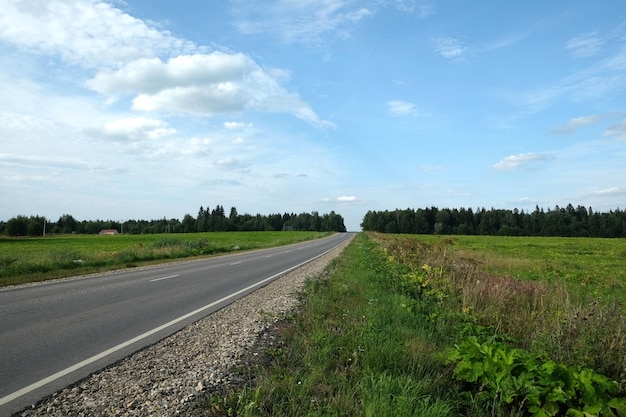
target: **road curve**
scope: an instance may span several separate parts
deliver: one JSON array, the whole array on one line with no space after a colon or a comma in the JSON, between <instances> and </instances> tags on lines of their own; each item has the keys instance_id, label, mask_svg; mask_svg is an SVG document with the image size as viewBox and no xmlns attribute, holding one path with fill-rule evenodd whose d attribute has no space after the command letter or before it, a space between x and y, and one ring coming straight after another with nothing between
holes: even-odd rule
<instances>
[{"instance_id":1,"label":"road curve","mask_svg":"<svg viewBox=\"0 0 626 417\"><path fill-rule=\"evenodd\" d=\"M0 415L9 415L70 384L167 336L298 267L320 256L350 238L350 234L344 233L325 238L282 247L192 261L119 271L95 276L0 290Z\"/></svg>"}]
</instances>

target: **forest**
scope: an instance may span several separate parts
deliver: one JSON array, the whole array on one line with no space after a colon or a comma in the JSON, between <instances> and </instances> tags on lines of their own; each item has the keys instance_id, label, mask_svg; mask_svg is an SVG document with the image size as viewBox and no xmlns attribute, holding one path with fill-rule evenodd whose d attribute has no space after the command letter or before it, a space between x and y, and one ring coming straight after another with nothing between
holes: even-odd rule
<instances>
[{"instance_id":1,"label":"forest","mask_svg":"<svg viewBox=\"0 0 626 417\"><path fill-rule=\"evenodd\" d=\"M591 207L577 206L576 208L569 204L565 208L557 207L545 210L536 206L534 211L498 209L444 208L440 209L436 207L403 210L367 211L361 224L362 230L388 233L423 234L474 235L535 236L588 237L617 238L626 236L626 210L613 210L606 212L596 212Z\"/></svg>"},{"instance_id":2,"label":"forest","mask_svg":"<svg viewBox=\"0 0 626 417\"><path fill-rule=\"evenodd\" d=\"M29 216L19 215L4 222L0 222L0 235L17 236L42 236L46 234L97 234L104 229L116 229L119 233L136 234L212 232L213 231L280 231L284 230L309 231L327 231L346 232L343 217L333 211L321 215L317 212L295 214L291 213L262 215L239 214L236 208L232 206L227 216L223 205L218 205L213 209L205 208L201 206L196 217L186 213L183 219L135 220L114 221L110 220L76 220L72 215L64 214L56 221L51 220L41 216Z\"/></svg>"}]
</instances>

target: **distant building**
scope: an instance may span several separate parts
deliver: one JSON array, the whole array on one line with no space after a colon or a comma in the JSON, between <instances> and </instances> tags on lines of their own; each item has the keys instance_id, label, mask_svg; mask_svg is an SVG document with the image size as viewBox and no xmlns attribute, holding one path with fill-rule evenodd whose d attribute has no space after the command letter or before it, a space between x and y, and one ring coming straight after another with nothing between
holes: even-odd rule
<instances>
[{"instance_id":1,"label":"distant building","mask_svg":"<svg viewBox=\"0 0 626 417\"><path fill-rule=\"evenodd\" d=\"M102 229L99 233L99 235L115 235L119 233L117 229Z\"/></svg>"}]
</instances>

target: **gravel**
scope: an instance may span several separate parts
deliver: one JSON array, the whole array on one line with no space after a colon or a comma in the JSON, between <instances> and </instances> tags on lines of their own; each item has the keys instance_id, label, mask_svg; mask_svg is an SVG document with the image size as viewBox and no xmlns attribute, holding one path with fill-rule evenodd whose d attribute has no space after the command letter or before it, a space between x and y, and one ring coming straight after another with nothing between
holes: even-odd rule
<instances>
[{"instance_id":1,"label":"gravel","mask_svg":"<svg viewBox=\"0 0 626 417\"><path fill-rule=\"evenodd\" d=\"M31 416L181 416L195 413L191 406L195 400L210 392L224 392L233 387L242 386L242 375L234 370L258 356L258 344L271 344L275 342L272 330L284 317L297 309L299 301L298 295L303 290L306 280L320 277L331 260L339 254L348 243L294 271L290 272L251 294L198 321L167 338L54 394L29 408L13 415L22 417Z\"/></svg>"}]
</instances>

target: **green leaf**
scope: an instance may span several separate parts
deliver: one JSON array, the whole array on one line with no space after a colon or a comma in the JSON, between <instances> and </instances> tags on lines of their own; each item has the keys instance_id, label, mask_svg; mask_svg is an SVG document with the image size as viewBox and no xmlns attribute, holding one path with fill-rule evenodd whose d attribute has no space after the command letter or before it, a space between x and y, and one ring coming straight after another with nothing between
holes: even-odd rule
<instances>
[{"instance_id":1,"label":"green leaf","mask_svg":"<svg viewBox=\"0 0 626 417\"><path fill-rule=\"evenodd\" d=\"M544 409L548 416L553 416L557 415L560 409L559 404L549 401L544 404Z\"/></svg>"},{"instance_id":2,"label":"green leaf","mask_svg":"<svg viewBox=\"0 0 626 417\"><path fill-rule=\"evenodd\" d=\"M583 408L583 412L587 415L594 416L598 416L600 413L602 409L602 404L596 403L597 404L588 405Z\"/></svg>"},{"instance_id":3,"label":"green leaf","mask_svg":"<svg viewBox=\"0 0 626 417\"><path fill-rule=\"evenodd\" d=\"M584 413L582 411L571 408L567 410L566 416L569 417L585 417Z\"/></svg>"},{"instance_id":4,"label":"green leaf","mask_svg":"<svg viewBox=\"0 0 626 417\"><path fill-rule=\"evenodd\" d=\"M626 399L624 398L613 398L608 402L608 406L616 411L618 416L621 417L626 417Z\"/></svg>"}]
</instances>

